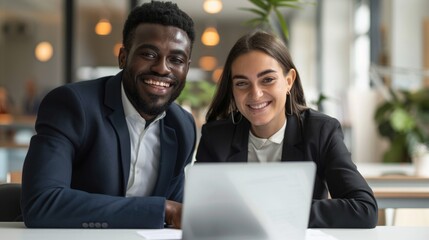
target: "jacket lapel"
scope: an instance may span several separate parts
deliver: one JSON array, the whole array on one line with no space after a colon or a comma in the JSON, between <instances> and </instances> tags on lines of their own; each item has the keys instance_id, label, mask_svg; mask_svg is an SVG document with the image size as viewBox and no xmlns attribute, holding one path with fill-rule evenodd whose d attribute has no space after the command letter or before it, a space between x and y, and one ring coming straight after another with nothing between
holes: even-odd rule
<instances>
[{"instance_id":1,"label":"jacket lapel","mask_svg":"<svg viewBox=\"0 0 429 240\"><path fill-rule=\"evenodd\" d=\"M284 138L282 154L282 161L304 161L304 154L301 147L302 145L302 134L301 127L299 123L299 119L294 115L287 115L287 123Z\"/></svg>"},{"instance_id":2,"label":"jacket lapel","mask_svg":"<svg viewBox=\"0 0 429 240\"><path fill-rule=\"evenodd\" d=\"M161 119L160 122L161 149L161 154L159 166L158 175L155 187L152 195L157 196L165 196L172 176L174 176L175 159L177 155L178 147L176 134L174 129L166 125L164 119Z\"/></svg>"},{"instance_id":3,"label":"jacket lapel","mask_svg":"<svg viewBox=\"0 0 429 240\"><path fill-rule=\"evenodd\" d=\"M129 133L126 121L122 103L121 94L121 87L122 71L115 76L109 79L106 84L105 91L105 100L104 98L105 105L112 109L112 112L109 113L107 117L111 123L116 132L118 138L120 149L120 153L122 166L123 186L123 194L125 195L126 190L129 176L130 162L130 140Z\"/></svg>"},{"instance_id":4,"label":"jacket lapel","mask_svg":"<svg viewBox=\"0 0 429 240\"><path fill-rule=\"evenodd\" d=\"M227 159L227 162L247 162L248 158L248 146L249 134L250 124L247 120L243 118L241 122L237 125L236 126L232 136L233 140L231 146L231 150L229 155Z\"/></svg>"},{"instance_id":5,"label":"jacket lapel","mask_svg":"<svg viewBox=\"0 0 429 240\"><path fill-rule=\"evenodd\" d=\"M302 133L298 118L294 115L287 115L287 124L285 132L282 153L282 161L305 161L304 156L302 149L302 137ZM231 147L231 151L228 158L227 157L227 162L247 162L248 158L248 147L250 124L247 120L243 119L240 124L237 125L233 134L233 139Z\"/></svg>"}]
</instances>

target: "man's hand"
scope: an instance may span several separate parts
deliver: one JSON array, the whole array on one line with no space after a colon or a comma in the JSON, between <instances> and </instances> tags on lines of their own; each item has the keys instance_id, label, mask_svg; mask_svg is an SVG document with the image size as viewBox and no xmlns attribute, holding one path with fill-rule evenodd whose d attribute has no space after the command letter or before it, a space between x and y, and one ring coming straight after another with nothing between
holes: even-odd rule
<instances>
[{"instance_id":1,"label":"man's hand","mask_svg":"<svg viewBox=\"0 0 429 240\"><path fill-rule=\"evenodd\" d=\"M166 200L165 207L165 221L168 226L169 224L169 227L180 229L182 227L181 226L182 204L180 203L168 200Z\"/></svg>"}]
</instances>

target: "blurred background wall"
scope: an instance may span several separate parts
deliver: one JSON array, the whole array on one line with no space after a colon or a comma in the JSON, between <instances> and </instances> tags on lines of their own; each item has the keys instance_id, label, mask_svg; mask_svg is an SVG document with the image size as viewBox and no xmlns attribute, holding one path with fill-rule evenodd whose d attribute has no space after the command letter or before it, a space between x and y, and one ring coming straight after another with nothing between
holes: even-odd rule
<instances>
[{"instance_id":1,"label":"blurred background wall","mask_svg":"<svg viewBox=\"0 0 429 240\"><path fill-rule=\"evenodd\" d=\"M287 43L302 79L309 105L339 119L343 125L346 141L356 162L379 162L387 143L379 137L373 117L374 109L385 98L371 76L371 71L395 89L416 89L424 86L424 68L429 66L423 59L428 59L428 40L424 41L424 23L429 17L429 2L424 0L314 0L298 9L287 9L283 11L291 34ZM23 108L24 101L31 92L36 92L38 97L43 97L46 92L57 86L70 82L81 81L109 74L116 74L119 70L117 66L117 52L122 40L122 25L132 6L146 1L124 0L46 0L42 1L24 0L1 0L0 6L0 87L6 88L12 116L20 116L26 113ZM195 19L197 33L188 82L206 81L214 85L230 48L239 37L253 28L243 23L256 16L239 8L253 7L249 0L222 0L223 8L219 13L211 14L203 10L204 0L172 0ZM220 40L216 46L207 46L201 42L202 35L207 27L216 27ZM42 42L48 42L52 48L52 56L39 61L35 55L36 47ZM95 34L95 26L100 19L107 19L111 25L111 32L107 35ZM315 104L322 94L328 98L320 104ZM203 124L204 106L201 111L199 124ZM18 158L22 158L26 150L24 145ZM386 71L379 71L379 66L387 67ZM33 90L29 90L28 82L33 83Z\"/></svg>"}]
</instances>

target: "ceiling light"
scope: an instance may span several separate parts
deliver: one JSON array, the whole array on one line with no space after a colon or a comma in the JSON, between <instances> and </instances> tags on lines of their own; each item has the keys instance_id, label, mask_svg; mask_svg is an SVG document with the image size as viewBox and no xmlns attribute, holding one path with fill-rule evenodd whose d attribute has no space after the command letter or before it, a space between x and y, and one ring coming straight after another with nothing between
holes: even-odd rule
<instances>
[{"instance_id":1,"label":"ceiling light","mask_svg":"<svg viewBox=\"0 0 429 240\"><path fill-rule=\"evenodd\" d=\"M122 46L122 43L119 42L115 44L113 49L113 53L115 57L118 57L119 55L120 50Z\"/></svg>"},{"instance_id":2,"label":"ceiling light","mask_svg":"<svg viewBox=\"0 0 429 240\"><path fill-rule=\"evenodd\" d=\"M214 70L217 66L217 59L215 57L211 56L204 56L199 59L199 67L204 70L206 71L210 71Z\"/></svg>"},{"instance_id":3,"label":"ceiling light","mask_svg":"<svg viewBox=\"0 0 429 240\"><path fill-rule=\"evenodd\" d=\"M110 21L106 19L100 19L98 23L96 24L95 29L96 34L101 35L109 35L111 33L112 27Z\"/></svg>"},{"instance_id":4,"label":"ceiling light","mask_svg":"<svg viewBox=\"0 0 429 240\"><path fill-rule=\"evenodd\" d=\"M223 70L224 69L220 67L220 68L215 69L212 74L212 81L216 83L218 83L222 74Z\"/></svg>"},{"instance_id":5,"label":"ceiling light","mask_svg":"<svg viewBox=\"0 0 429 240\"><path fill-rule=\"evenodd\" d=\"M209 46L215 46L219 43L220 39L219 35L216 28L212 27L207 27L209 28L206 28L202 35L201 40L204 45Z\"/></svg>"},{"instance_id":6,"label":"ceiling light","mask_svg":"<svg viewBox=\"0 0 429 240\"><path fill-rule=\"evenodd\" d=\"M50 42L44 41L45 42L41 42L36 46L35 51L35 56L39 61L44 62L45 62L51 59L53 55L53 48Z\"/></svg>"},{"instance_id":7,"label":"ceiling light","mask_svg":"<svg viewBox=\"0 0 429 240\"><path fill-rule=\"evenodd\" d=\"M207 13L214 14L219 13L222 9L223 5L221 0L205 0L203 4L203 8Z\"/></svg>"}]
</instances>

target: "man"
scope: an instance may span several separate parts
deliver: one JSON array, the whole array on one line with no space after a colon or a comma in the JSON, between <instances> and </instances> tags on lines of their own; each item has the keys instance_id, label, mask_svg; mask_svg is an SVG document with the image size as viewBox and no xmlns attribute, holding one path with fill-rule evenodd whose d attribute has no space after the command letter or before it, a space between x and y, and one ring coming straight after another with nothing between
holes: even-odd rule
<instances>
[{"instance_id":1,"label":"man","mask_svg":"<svg viewBox=\"0 0 429 240\"><path fill-rule=\"evenodd\" d=\"M179 229L184 180L184 167L191 162L195 146L196 136L195 124L191 115L173 102L183 89L190 63L191 52L195 33L192 19L171 2L159 2L155 1L136 8L129 15L123 30L123 45L118 58L119 65L122 71L115 76L65 85L50 92L41 103L35 128L37 133L32 138L23 168L22 203L23 218L27 227L92 228L163 228L165 223Z\"/></svg>"}]
</instances>

